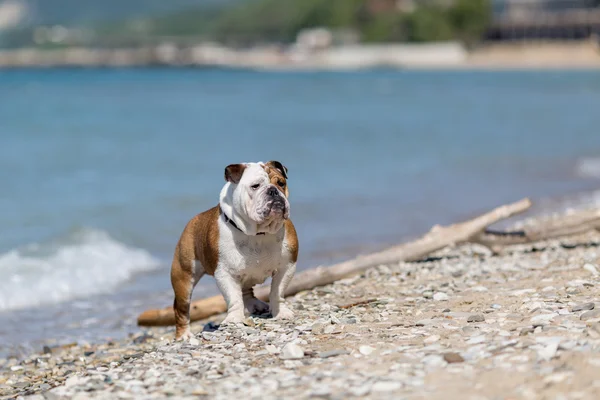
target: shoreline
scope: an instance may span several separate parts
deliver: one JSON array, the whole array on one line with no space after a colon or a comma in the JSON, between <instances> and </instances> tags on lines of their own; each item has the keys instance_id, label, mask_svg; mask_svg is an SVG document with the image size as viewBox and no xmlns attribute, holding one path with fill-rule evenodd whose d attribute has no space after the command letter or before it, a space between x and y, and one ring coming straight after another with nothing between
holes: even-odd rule
<instances>
[{"instance_id":1,"label":"shoreline","mask_svg":"<svg viewBox=\"0 0 600 400\"><path fill-rule=\"evenodd\" d=\"M315 396L334 398L403 396L407 398L458 398L459 394L486 396L531 393L546 396L579 392L585 399L600 395L600 382L595 380L600 370L600 315L594 291L600 283L600 233L589 234L514 247L495 257L474 244L439 251L423 262L398 263L372 268L362 275L298 294L289 300L298 317L292 322L281 322L254 317L243 327L214 330L214 324L193 323L191 328L197 336L191 344L172 343L173 327L144 329L126 340L92 345L83 343L53 348L19 359L0 360L0 399L50 391L50 396L98 398L161 397L168 395L187 397L206 395L223 398L246 393L252 398L304 398ZM216 324L224 317L219 316L208 320ZM514 380L515 370L522 374Z\"/></svg>"},{"instance_id":2,"label":"shoreline","mask_svg":"<svg viewBox=\"0 0 600 400\"><path fill-rule=\"evenodd\" d=\"M165 44L151 47L106 49L94 48L69 48L49 50L29 48L0 51L0 70L20 69L69 68L209 68L224 68L238 70L279 71L350 71L379 68L430 70L511 70L600 69L600 52L598 44L592 41L576 42L516 43L487 44L473 50L468 50L459 43L351 45L312 50L272 46L258 47L242 50L229 48L213 44L202 44L190 47L180 47L170 44Z\"/></svg>"},{"instance_id":3,"label":"shoreline","mask_svg":"<svg viewBox=\"0 0 600 400\"><path fill-rule=\"evenodd\" d=\"M139 334L140 328L135 321L142 311L152 308L162 309L173 301L171 288L146 290L133 297L128 293L128 289L136 292L148 287L147 282L157 276L168 282L168 260L160 268L138 273L114 292L99 293L89 297L75 298L41 307L37 306L25 309L8 309L2 311L0 321L8 325L17 318L26 321L26 325L33 324L37 318L47 318L48 315L61 318L68 327L61 330L51 329L33 336L33 330L24 331L18 338L4 336L7 341L4 346L0 346L0 358L13 358L20 359L40 351L45 347L59 348L79 340L86 345L93 346L109 342L121 342L131 336ZM514 222L539 218L549 215L556 215L572 209L595 207L600 203L600 190L594 189L596 185L592 185L586 190L575 194L538 198L532 207L521 215L502 221L497 226L498 230L511 227ZM391 237L387 236L358 245L325 248L313 254L318 259L328 258L328 262L309 262L297 272L347 261L381 251L417 238L429 230L423 225L418 231ZM214 282L206 281L199 284L194 293L193 301L220 294ZM107 309L101 314L89 314L87 303L103 303ZM485 209L476 209L470 212L455 216L455 220L472 218ZM99 328L103 323L119 327ZM81 338L81 332L91 332L91 335ZM65 313L73 316L68 319L61 317ZM108 314L113 315L107 320Z\"/></svg>"}]
</instances>

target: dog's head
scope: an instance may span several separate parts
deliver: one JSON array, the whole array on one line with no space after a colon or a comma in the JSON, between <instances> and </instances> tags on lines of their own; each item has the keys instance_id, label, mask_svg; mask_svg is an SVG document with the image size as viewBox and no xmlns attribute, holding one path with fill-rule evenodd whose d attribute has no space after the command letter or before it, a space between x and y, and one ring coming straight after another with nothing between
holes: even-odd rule
<instances>
[{"instance_id":1,"label":"dog's head","mask_svg":"<svg viewBox=\"0 0 600 400\"><path fill-rule=\"evenodd\" d=\"M259 233L275 233L281 229L285 220L289 218L290 206L287 198L289 193L287 185L287 168L277 161L271 161L266 163L252 163L232 164L226 167L225 172L226 183L221 193L220 205L222 209L236 224L245 234L252 235Z\"/></svg>"}]
</instances>

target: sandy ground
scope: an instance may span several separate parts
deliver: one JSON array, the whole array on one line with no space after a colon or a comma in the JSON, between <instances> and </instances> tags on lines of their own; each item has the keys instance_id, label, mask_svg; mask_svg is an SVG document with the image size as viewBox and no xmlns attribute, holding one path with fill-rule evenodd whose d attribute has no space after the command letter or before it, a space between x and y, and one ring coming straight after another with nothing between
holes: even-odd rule
<instances>
[{"instance_id":1,"label":"sandy ground","mask_svg":"<svg viewBox=\"0 0 600 400\"><path fill-rule=\"evenodd\" d=\"M295 71L299 70L312 71L318 70L337 71L374 68L423 69L481 69L486 70L509 69L600 69L600 52L598 43L594 40L565 42L518 42L486 43L475 49L468 51L462 44L454 42L421 44L402 44L358 45L333 47L321 50L305 51L270 46L253 48L249 50L238 50L214 45L200 44L190 47L161 46L144 48L118 49L71 48L43 50L29 48L0 51L0 68L81 67L144 67L151 66L174 67L220 67L259 70Z\"/></svg>"},{"instance_id":2,"label":"sandy ground","mask_svg":"<svg viewBox=\"0 0 600 400\"><path fill-rule=\"evenodd\" d=\"M471 52L466 60L465 67L487 69L553 69L570 68L593 69L600 68L600 51L597 44L593 42L569 42L564 43L507 43L484 46Z\"/></svg>"}]
</instances>

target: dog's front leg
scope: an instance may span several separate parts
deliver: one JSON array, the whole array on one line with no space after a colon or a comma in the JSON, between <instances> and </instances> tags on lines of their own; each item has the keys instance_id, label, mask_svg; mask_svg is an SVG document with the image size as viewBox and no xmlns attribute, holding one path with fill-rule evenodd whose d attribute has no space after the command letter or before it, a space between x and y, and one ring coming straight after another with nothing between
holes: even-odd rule
<instances>
[{"instance_id":1,"label":"dog's front leg","mask_svg":"<svg viewBox=\"0 0 600 400\"><path fill-rule=\"evenodd\" d=\"M218 287L220 290L227 304L227 316L222 323L227 324L241 323L245 320L244 311L244 306L242 290L240 279L231 274L223 268L217 268L214 276Z\"/></svg>"},{"instance_id":2,"label":"dog's front leg","mask_svg":"<svg viewBox=\"0 0 600 400\"><path fill-rule=\"evenodd\" d=\"M289 319L293 318L293 312L286 306L284 298L285 292L294 275L296 268L296 263L290 263L281 268L273 275L269 298L270 307L273 318L280 319Z\"/></svg>"}]
</instances>

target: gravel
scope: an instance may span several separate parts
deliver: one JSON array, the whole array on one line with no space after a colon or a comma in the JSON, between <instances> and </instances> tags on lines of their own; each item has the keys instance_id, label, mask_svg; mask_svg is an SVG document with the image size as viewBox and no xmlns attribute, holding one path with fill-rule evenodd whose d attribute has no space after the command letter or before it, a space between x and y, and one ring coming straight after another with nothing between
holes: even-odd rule
<instances>
[{"instance_id":1,"label":"gravel","mask_svg":"<svg viewBox=\"0 0 600 400\"><path fill-rule=\"evenodd\" d=\"M168 397L183 399L211 398L280 399L328 398L479 399L600 399L600 310L595 308L600 278L590 266L600 265L600 236L591 234L527 246L516 246L498 255L490 255L479 247L471 245L440 251L426 261L387 265L367 270L363 275L301 293L288 300L296 316L291 322L251 316L252 324L216 328L223 316L213 318L204 332L202 323L193 324L194 340L183 343L173 341L173 329L146 329L121 342L96 344L79 343L68 346L40 348L39 354L0 359L0 399L22 396L29 399L156 399Z\"/></svg>"}]
</instances>

